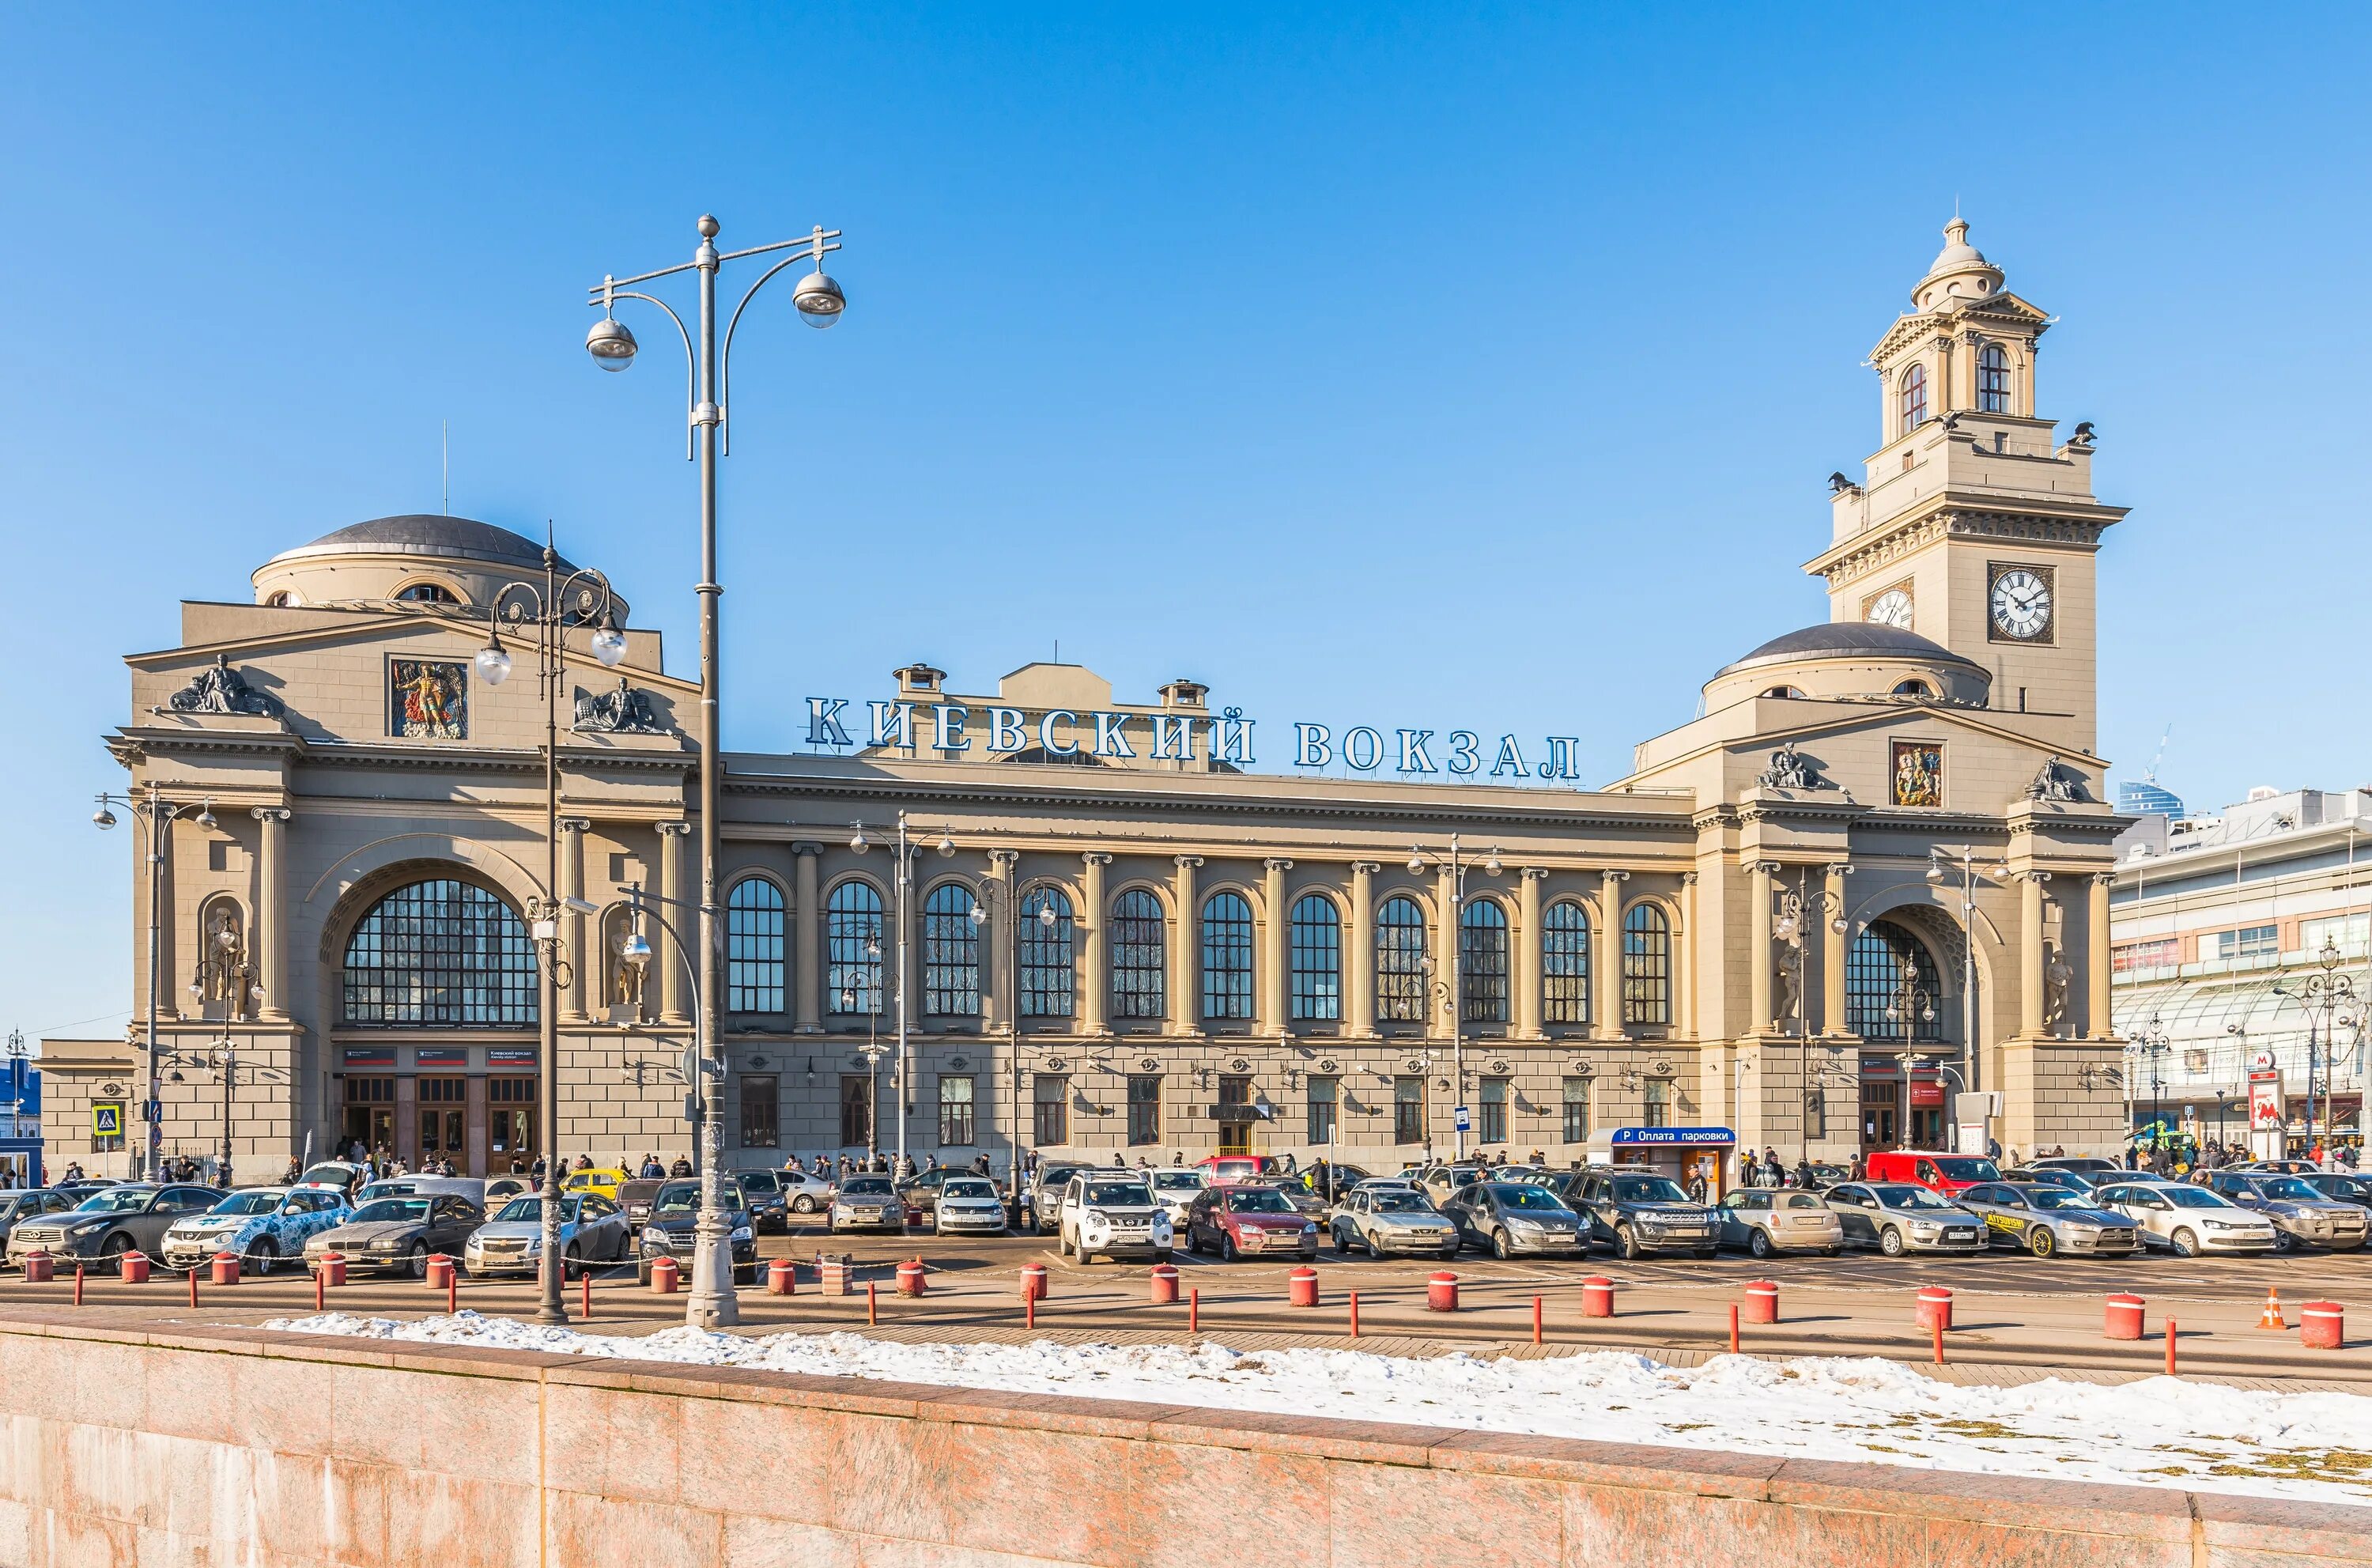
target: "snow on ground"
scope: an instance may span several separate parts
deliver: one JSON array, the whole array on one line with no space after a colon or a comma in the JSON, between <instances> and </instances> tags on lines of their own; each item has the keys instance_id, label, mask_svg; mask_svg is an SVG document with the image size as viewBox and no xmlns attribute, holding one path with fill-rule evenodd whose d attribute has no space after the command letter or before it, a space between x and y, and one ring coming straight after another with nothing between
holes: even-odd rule
<instances>
[{"instance_id":1,"label":"snow on ground","mask_svg":"<svg viewBox=\"0 0 2372 1568\"><path fill-rule=\"evenodd\" d=\"M2048 1379L2010 1388L1951 1386L1881 1359L1715 1357L1698 1368L1675 1368L1634 1353L1602 1352L1532 1360L1457 1354L1418 1359L1320 1349L1235 1351L1215 1343L1167 1346L887 1342L847 1332L739 1337L679 1327L642 1338L587 1334L464 1312L408 1322L336 1313L267 1323L284 1330L1124 1400L1971 1471L2157 1485L2346 1503L2372 1501L2372 1397L2343 1393L2266 1393L2162 1376L2110 1387Z\"/></svg>"}]
</instances>

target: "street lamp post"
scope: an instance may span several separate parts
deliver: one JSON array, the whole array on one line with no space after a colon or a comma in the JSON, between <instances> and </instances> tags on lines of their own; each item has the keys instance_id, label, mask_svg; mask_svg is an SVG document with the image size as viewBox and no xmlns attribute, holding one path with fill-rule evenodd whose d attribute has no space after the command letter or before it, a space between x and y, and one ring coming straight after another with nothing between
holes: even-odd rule
<instances>
[{"instance_id":1,"label":"street lamp post","mask_svg":"<svg viewBox=\"0 0 2372 1568\"><path fill-rule=\"evenodd\" d=\"M2153 1135L2162 1137L2163 1077L2160 1063L2173 1050L2170 1037L2162 1025L2159 1015L2154 1011L2146 1025L2136 1032L2134 1043L2146 1069L2151 1091L2151 1125L2157 1131ZM2126 1136L2129 1143L2134 1135L2129 1113Z\"/></svg>"},{"instance_id":2,"label":"street lamp post","mask_svg":"<svg viewBox=\"0 0 2372 1568\"><path fill-rule=\"evenodd\" d=\"M994 904L1001 912L1007 940L1006 961L1003 968L1006 979L1008 1005L1006 1015L1009 1063L1008 1179L1017 1225L1021 1197L1022 1143L1020 1116L1022 1063L1018 1040L1020 897L1017 883L990 877L981 881L969 918L978 927L996 917L990 905ZM1050 931L1059 922L1051 904L1041 904L1034 919ZM1017 863L1017 855L1009 851L991 851L992 859L1002 854L1008 867ZM943 839L942 849L952 847Z\"/></svg>"},{"instance_id":3,"label":"street lamp post","mask_svg":"<svg viewBox=\"0 0 2372 1568\"><path fill-rule=\"evenodd\" d=\"M729 448L729 355L740 317L765 284L804 258L818 268L795 285L794 303L803 319L819 328L833 325L846 304L841 287L820 269L842 232L817 226L805 238L721 254L713 243L721 226L705 214L696 225L701 240L691 261L622 279L608 276L587 292L605 314L587 334L587 350L604 369L623 370L638 352L633 333L612 314L618 299L636 299L658 308L677 326L686 353L688 374L688 459L696 436L701 505L701 581L695 586L700 610L701 716L699 745L700 850L699 966L703 981L695 1042L710 1067L703 1086L702 1202L687 1308L689 1324L716 1328L738 1322L738 1301L732 1287L728 1214L723 1192L723 1065L717 1016L719 807L722 768L719 698L716 463ZM794 253L771 265L744 294L726 325L722 354L718 352L716 279L725 262L786 250ZM658 297L633 287L689 271L698 273L698 343L679 314Z\"/></svg>"},{"instance_id":4,"label":"street lamp post","mask_svg":"<svg viewBox=\"0 0 2372 1568\"><path fill-rule=\"evenodd\" d=\"M158 1034L158 998L162 982L160 964L160 907L162 875L172 823L192 808L192 803L168 803L163 797L160 784L151 778L144 798L101 791L92 822L103 831L117 824L110 807L122 805L141 827L149 864L147 912L145 1028L146 1091L142 1111L146 1126L145 1171L136 1154L130 1163L133 1170L154 1182L161 1177L161 1051ZM209 831L217 825L208 798L197 803L193 821Z\"/></svg>"},{"instance_id":5,"label":"street lamp post","mask_svg":"<svg viewBox=\"0 0 2372 1568\"><path fill-rule=\"evenodd\" d=\"M1808 1160L1808 1111L1815 1095L1825 1102L1825 1087L1812 1088L1808 1057L1808 935L1811 925L1826 913L1835 933L1843 935L1849 928L1841 901L1832 899L1825 888L1810 888L1808 869L1798 867L1796 888L1783 890L1780 912L1773 931L1786 948L1792 970L1793 1008L1799 1080L1804 1086L1798 1117L1799 1160Z\"/></svg>"},{"instance_id":6,"label":"street lamp post","mask_svg":"<svg viewBox=\"0 0 2372 1568\"><path fill-rule=\"evenodd\" d=\"M2332 1064L2332 1026L2334 1021L2355 1023L2354 1010L2359 998L2354 979L2340 972L2343 958L2334 940L2328 936L2317 958L2317 967L2295 992L2277 981L2273 988L2275 993L2297 1004L2308 1017L2308 1099L2307 1144L2310 1151L2316 1144L2316 1126L2321 1107L2318 1098L2318 1034L2322 1047L2320 1056L2326 1065Z\"/></svg>"},{"instance_id":7,"label":"street lamp post","mask_svg":"<svg viewBox=\"0 0 2372 1568\"><path fill-rule=\"evenodd\" d=\"M1981 1084L1978 1071L1975 947L1977 910L1976 893L1989 877L2006 873L2005 863L1978 864L1971 848L1964 845L1956 862L1940 848L1931 848L1926 881L1938 887L1947 881L1948 866L1959 873L1960 936L1963 966L1960 1077L1966 1092L1971 1092ZM1959 1121L1957 1115L1950 1118L1956 1152L1982 1154L1985 1150L1958 1151Z\"/></svg>"},{"instance_id":8,"label":"street lamp post","mask_svg":"<svg viewBox=\"0 0 2372 1568\"><path fill-rule=\"evenodd\" d=\"M896 1139L898 1167L901 1169L907 1157L907 1111L912 1103L909 1040L911 1009L909 994L909 937L911 889L914 860L919 851L910 839L908 817L902 809L897 813L894 880L896 1040L898 1110ZM862 855L870 848L862 821L853 823L852 851ZM943 833L937 847L943 858L954 854L954 842ZM870 951L878 958L878 944Z\"/></svg>"},{"instance_id":9,"label":"street lamp post","mask_svg":"<svg viewBox=\"0 0 2372 1568\"><path fill-rule=\"evenodd\" d=\"M215 1042L212 1054L213 1063L221 1074L223 1093L222 1109L223 1122L221 1160L219 1180L226 1189L232 1185L232 1165L234 1151L232 1125L237 1063L236 1047L227 1033Z\"/></svg>"},{"instance_id":10,"label":"street lamp post","mask_svg":"<svg viewBox=\"0 0 2372 1568\"><path fill-rule=\"evenodd\" d=\"M1447 852L1431 856L1431 865L1448 871L1451 889L1445 940L1448 974L1444 995L1450 1020L1452 1078L1454 1086L1453 1126L1456 1157L1462 1160L1465 1152L1467 1129L1457 1124L1457 1110L1464 1109L1467 1083L1462 1062L1463 986L1463 912L1466 900L1465 880L1471 865L1462 856L1459 834L1451 833ZM1412 874L1420 874L1427 867L1428 856L1421 845L1413 846L1407 865ZM1498 850L1494 846L1481 869L1495 877L1502 871Z\"/></svg>"}]
</instances>

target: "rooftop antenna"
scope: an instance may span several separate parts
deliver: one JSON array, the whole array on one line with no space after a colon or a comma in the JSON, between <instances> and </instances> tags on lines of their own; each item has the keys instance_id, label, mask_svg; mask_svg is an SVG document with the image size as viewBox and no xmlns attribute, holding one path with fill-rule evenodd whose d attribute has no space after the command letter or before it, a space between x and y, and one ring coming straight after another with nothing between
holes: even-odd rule
<instances>
[{"instance_id":1,"label":"rooftop antenna","mask_svg":"<svg viewBox=\"0 0 2372 1568\"><path fill-rule=\"evenodd\" d=\"M449 422L440 420L440 514L449 516Z\"/></svg>"}]
</instances>

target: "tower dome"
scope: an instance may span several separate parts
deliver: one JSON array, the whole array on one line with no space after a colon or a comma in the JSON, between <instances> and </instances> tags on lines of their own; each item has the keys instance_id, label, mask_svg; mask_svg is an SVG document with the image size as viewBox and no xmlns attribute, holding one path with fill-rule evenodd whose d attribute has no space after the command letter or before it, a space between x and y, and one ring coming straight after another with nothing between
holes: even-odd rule
<instances>
[{"instance_id":1,"label":"tower dome","mask_svg":"<svg viewBox=\"0 0 2372 1568\"><path fill-rule=\"evenodd\" d=\"M426 611L483 611L509 582L525 580L541 587L547 547L519 533L478 520L444 515L405 514L349 524L272 558L251 575L258 603L275 606L409 607ZM555 552L552 568L563 578L577 569ZM623 598L612 598L613 613L621 623L627 618Z\"/></svg>"},{"instance_id":2,"label":"tower dome","mask_svg":"<svg viewBox=\"0 0 2372 1568\"><path fill-rule=\"evenodd\" d=\"M1967 241L1969 225L1956 215L1943 231L1946 243L1913 292L1913 307L1924 311L1947 306L1953 300L1988 297L2002 288L2005 273L1988 262L1983 254Z\"/></svg>"}]
</instances>

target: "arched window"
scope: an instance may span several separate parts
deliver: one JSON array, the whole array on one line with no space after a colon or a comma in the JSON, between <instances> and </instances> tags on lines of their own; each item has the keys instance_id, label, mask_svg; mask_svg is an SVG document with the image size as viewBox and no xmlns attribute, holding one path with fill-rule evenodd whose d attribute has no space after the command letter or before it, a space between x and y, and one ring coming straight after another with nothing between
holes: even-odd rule
<instances>
[{"instance_id":1,"label":"arched window","mask_svg":"<svg viewBox=\"0 0 2372 1568\"><path fill-rule=\"evenodd\" d=\"M421 604L444 605L456 605L460 601L450 589L441 585L433 583L416 583L401 588L396 596L399 601Z\"/></svg>"},{"instance_id":2,"label":"arched window","mask_svg":"<svg viewBox=\"0 0 2372 1568\"><path fill-rule=\"evenodd\" d=\"M1203 1017L1215 1020L1247 1020L1253 1016L1253 920L1249 904L1240 894L1227 890L1213 895L1203 905L1202 927Z\"/></svg>"},{"instance_id":3,"label":"arched window","mask_svg":"<svg viewBox=\"0 0 2372 1568\"><path fill-rule=\"evenodd\" d=\"M1669 923L1661 909L1651 902L1635 904L1624 917L1622 930L1622 990L1623 1021L1626 1025L1668 1025L1670 1020L1671 1004L1670 936Z\"/></svg>"},{"instance_id":4,"label":"arched window","mask_svg":"<svg viewBox=\"0 0 2372 1568\"><path fill-rule=\"evenodd\" d=\"M1032 889L1022 900L1020 914L1019 965L1019 1011L1024 1017L1068 1018L1074 1015L1075 959L1075 932L1073 908L1066 895L1058 889L1042 886ZM1050 912L1054 917L1050 924L1041 917Z\"/></svg>"},{"instance_id":5,"label":"arched window","mask_svg":"<svg viewBox=\"0 0 2372 1568\"><path fill-rule=\"evenodd\" d=\"M1507 1021L1509 994L1509 931L1505 911L1493 900L1480 899L1468 902L1460 914L1459 952L1459 984L1462 1016L1467 1022L1501 1023Z\"/></svg>"},{"instance_id":6,"label":"arched window","mask_svg":"<svg viewBox=\"0 0 2372 1568\"><path fill-rule=\"evenodd\" d=\"M2010 375L2008 359L2005 350L1997 344L1988 344L1980 351L1977 363L1979 412L2006 414L2010 412Z\"/></svg>"},{"instance_id":7,"label":"arched window","mask_svg":"<svg viewBox=\"0 0 2372 1568\"><path fill-rule=\"evenodd\" d=\"M1929 686L1924 681L1917 679L1905 679L1892 688L1893 694L1909 698L1926 698L1933 694Z\"/></svg>"},{"instance_id":8,"label":"arched window","mask_svg":"<svg viewBox=\"0 0 2372 1568\"><path fill-rule=\"evenodd\" d=\"M1926 367L1922 364L1913 364L1904 374L1901 382L1901 434L1907 434L1915 429L1927 419L1928 411Z\"/></svg>"},{"instance_id":9,"label":"arched window","mask_svg":"<svg viewBox=\"0 0 2372 1568\"><path fill-rule=\"evenodd\" d=\"M1873 922L1855 939L1848 955L1846 972L1848 1028L1866 1040L1889 1041L1936 1041L1943 1039L1940 975L1928 947L1901 925L1883 919Z\"/></svg>"},{"instance_id":10,"label":"arched window","mask_svg":"<svg viewBox=\"0 0 2372 1568\"><path fill-rule=\"evenodd\" d=\"M780 889L767 878L750 876L732 885L727 900L727 1010L743 1014L779 1014L786 1010L785 902Z\"/></svg>"},{"instance_id":11,"label":"arched window","mask_svg":"<svg viewBox=\"0 0 2372 1568\"><path fill-rule=\"evenodd\" d=\"M1341 1019L1341 927L1338 911L1331 900L1320 893L1304 894L1292 907L1289 921L1289 1014L1293 1022L1333 1022Z\"/></svg>"},{"instance_id":12,"label":"arched window","mask_svg":"<svg viewBox=\"0 0 2372 1568\"><path fill-rule=\"evenodd\" d=\"M1550 905L1543 914L1541 939L1545 1022L1583 1025L1589 1021L1590 931L1587 912L1579 903L1562 900Z\"/></svg>"},{"instance_id":13,"label":"arched window","mask_svg":"<svg viewBox=\"0 0 2372 1568\"><path fill-rule=\"evenodd\" d=\"M1158 899L1147 889L1133 889L1122 892L1111 906L1110 1014L1114 1019L1149 1019L1166 1016L1166 917Z\"/></svg>"},{"instance_id":14,"label":"arched window","mask_svg":"<svg viewBox=\"0 0 2372 1568\"><path fill-rule=\"evenodd\" d=\"M475 884L447 877L414 882L387 894L364 915L348 939L343 958L343 1013L349 1024L407 1027L524 1028L538 1022L537 958L525 923L498 897Z\"/></svg>"},{"instance_id":15,"label":"arched window","mask_svg":"<svg viewBox=\"0 0 2372 1568\"><path fill-rule=\"evenodd\" d=\"M946 883L933 889L924 901L922 936L924 951L924 1013L948 1016L975 1016L980 1013L979 977L979 923L972 917L976 904L971 890L958 883Z\"/></svg>"},{"instance_id":16,"label":"arched window","mask_svg":"<svg viewBox=\"0 0 2372 1568\"><path fill-rule=\"evenodd\" d=\"M867 882L853 878L833 887L826 904L826 999L829 1008L844 1016L883 1013L883 925L881 895Z\"/></svg>"},{"instance_id":17,"label":"arched window","mask_svg":"<svg viewBox=\"0 0 2372 1568\"><path fill-rule=\"evenodd\" d=\"M1402 894L1387 900L1377 912L1376 952L1377 1010L1379 1020L1424 1022L1426 1016L1426 973L1427 935L1424 912L1415 900Z\"/></svg>"}]
</instances>

